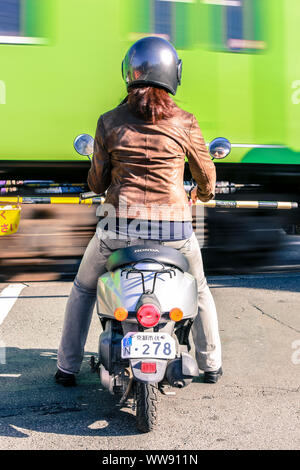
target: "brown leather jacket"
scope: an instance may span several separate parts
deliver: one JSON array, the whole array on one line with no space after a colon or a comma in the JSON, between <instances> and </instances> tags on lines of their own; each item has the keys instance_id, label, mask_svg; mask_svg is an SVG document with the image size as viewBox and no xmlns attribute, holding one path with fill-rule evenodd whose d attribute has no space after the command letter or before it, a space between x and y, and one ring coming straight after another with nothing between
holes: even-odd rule
<instances>
[{"instance_id":1,"label":"brown leather jacket","mask_svg":"<svg viewBox=\"0 0 300 470\"><path fill-rule=\"evenodd\" d=\"M209 155L196 118L191 114L176 106L174 116L169 119L162 120L153 125L136 117L129 111L127 102L101 116L98 121L94 147L94 153L91 168L88 175L88 183L91 190L97 193L103 193L107 190L106 203L114 206L118 217L161 220L191 220L191 213L183 183L185 156L187 156L192 175L198 186L198 198L203 201L207 201L214 197L216 177L215 166Z\"/></svg>"}]
</instances>

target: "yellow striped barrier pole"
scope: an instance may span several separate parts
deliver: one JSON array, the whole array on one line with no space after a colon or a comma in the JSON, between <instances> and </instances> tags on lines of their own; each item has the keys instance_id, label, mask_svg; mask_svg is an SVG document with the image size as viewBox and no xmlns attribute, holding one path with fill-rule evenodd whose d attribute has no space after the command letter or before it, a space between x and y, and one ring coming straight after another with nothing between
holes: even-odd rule
<instances>
[{"instance_id":1,"label":"yellow striped barrier pole","mask_svg":"<svg viewBox=\"0 0 300 470\"><path fill-rule=\"evenodd\" d=\"M298 202L272 201L237 201L215 200L211 200L207 202L197 201L195 205L201 205L208 208L213 208L246 209L266 209L289 210L298 208ZM102 197L93 197L85 199L78 197L46 197L28 196L24 197L12 196L0 197L0 204L78 204L90 205L95 204L102 204L106 199Z\"/></svg>"},{"instance_id":2,"label":"yellow striped barrier pole","mask_svg":"<svg viewBox=\"0 0 300 470\"><path fill-rule=\"evenodd\" d=\"M279 210L281 209L285 210L294 209L298 208L298 203L294 202L267 201L234 201L212 200L205 203L197 200L196 205L202 205L206 207L213 208L224 208L243 209L241 208L248 209L275 209Z\"/></svg>"},{"instance_id":3,"label":"yellow striped barrier pole","mask_svg":"<svg viewBox=\"0 0 300 470\"><path fill-rule=\"evenodd\" d=\"M106 198L100 197L91 197L86 199L79 197L35 197L37 196L15 197L5 196L0 198L0 236L13 234L17 232L19 227L21 206L23 204L83 204L91 206L93 204L103 204ZM212 200L211 201L205 202L197 201L195 205L201 205L208 208L237 209L245 208L250 209L285 209L285 210L298 208L298 203L294 202L266 201L238 201ZM190 205L192 206L191 200Z\"/></svg>"}]
</instances>

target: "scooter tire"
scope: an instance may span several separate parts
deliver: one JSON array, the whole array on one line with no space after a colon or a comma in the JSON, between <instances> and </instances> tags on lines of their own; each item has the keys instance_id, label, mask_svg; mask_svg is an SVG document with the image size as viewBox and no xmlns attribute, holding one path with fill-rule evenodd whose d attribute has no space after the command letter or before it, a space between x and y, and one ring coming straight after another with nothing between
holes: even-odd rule
<instances>
[{"instance_id":1,"label":"scooter tire","mask_svg":"<svg viewBox=\"0 0 300 470\"><path fill-rule=\"evenodd\" d=\"M140 432L145 433L152 431L155 427L157 423L158 388L157 384L148 384L137 382L136 385L136 421L137 427Z\"/></svg>"}]
</instances>

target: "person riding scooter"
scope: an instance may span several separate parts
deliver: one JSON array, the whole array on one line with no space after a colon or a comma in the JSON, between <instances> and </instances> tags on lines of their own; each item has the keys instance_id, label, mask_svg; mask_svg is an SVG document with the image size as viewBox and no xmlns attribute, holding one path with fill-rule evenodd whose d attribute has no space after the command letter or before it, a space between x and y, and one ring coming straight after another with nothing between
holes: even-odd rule
<instances>
[{"instance_id":1,"label":"person riding scooter","mask_svg":"<svg viewBox=\"0 0 300 470\"><path fill-rule=\"evenodd\" d=\"M168 93L175 95L181 80L182 63L172 45L164 39L157 37L146 37L134 43L127 53L122 63L122 73L128 92L126 99L116 108L100 116L97 126L92 163L88 176L88 184L91 190L101 195L106 192L105 207L112 208L111 214L100 219L97 229L84 254L67 303L61 340L58 351L58 369L55 375L56 382L66 386L76 384L75 375L79 372L83 357L85 344L96 299L97 280L106 270L107 259L115 250L132 245L146 246L149 240L174 248L183 253L189 263L189 272L197 279L198 293L198 313L193 324L192 331L198 368L204 371L204 382L215 383L222 374L221 349L216 308L204 274L201 253L192 225L191 209L183 186L184 163L187 156L192 175L197 185L191 195L193 202L197 200L208 201L214 197L216 178L215 167L206 148L196 117L178 107Z\"/></svg>"}]
</instances>

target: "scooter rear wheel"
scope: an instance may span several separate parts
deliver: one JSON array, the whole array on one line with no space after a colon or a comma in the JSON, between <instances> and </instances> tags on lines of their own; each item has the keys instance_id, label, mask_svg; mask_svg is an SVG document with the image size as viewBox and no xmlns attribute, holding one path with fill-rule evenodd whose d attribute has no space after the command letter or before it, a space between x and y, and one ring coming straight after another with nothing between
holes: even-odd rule
<instances>
[{"instance_id":1,"label":"scooter rear wheel","mask_svg":"<svg viewBox=\"0 0 300 470\"><path fill-rule=\"evenodd\" d=\"M137 427L139 431L144 433L149 432L154 429L157 423L157 415L158 393L158 388L157 384L148 384L137 382L136 385L136 419Z\"/></svg>"}]
</instances>

